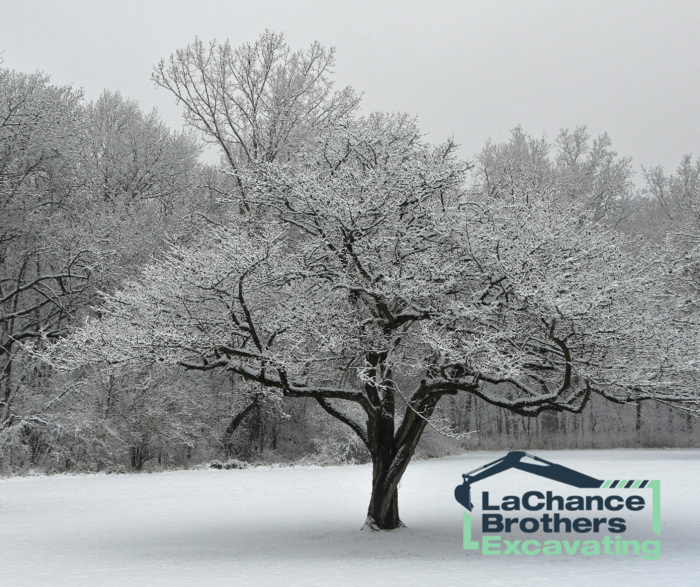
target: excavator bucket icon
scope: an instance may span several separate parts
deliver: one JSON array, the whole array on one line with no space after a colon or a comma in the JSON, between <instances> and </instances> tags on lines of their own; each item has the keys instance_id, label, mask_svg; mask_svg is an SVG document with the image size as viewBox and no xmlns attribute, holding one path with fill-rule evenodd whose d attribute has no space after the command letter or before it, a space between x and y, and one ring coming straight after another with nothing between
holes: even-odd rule
<instances>
[{"instance_id":1,"label":"excavator bucket icon","mask_svg":"<svg viewBox=\"0 0 700 587\"><path fill-rule=\"evenodd\" d=\"M468 510L472 511L473 507L470 496L471 491L470 485L466 481L461 485L457 486L454 493L455 495L455 499Z\"/></svg>"},{"instance_id":2,"label":"excavator bucket icon","mask_svg":"<svg viewBox=\"0 0 700 587\"><path fill-rule=\"evenodd\" d=\"M511 451L505 456L463 475L463 484L456 487L454 494L457 501L471 512L474 506L471 502L471 484L512 468L521 470L579 488L600 488L605 482L560 465L555 464L522 451ZM538 463L522 462L524 456L536 461Z\"/></svg>"}]
</instances>

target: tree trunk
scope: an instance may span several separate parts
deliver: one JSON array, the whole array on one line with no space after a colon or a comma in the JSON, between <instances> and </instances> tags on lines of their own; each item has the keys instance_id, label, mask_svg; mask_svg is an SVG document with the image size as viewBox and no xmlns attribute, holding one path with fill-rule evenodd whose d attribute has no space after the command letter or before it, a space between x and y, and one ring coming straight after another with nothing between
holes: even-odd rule
<instances>
[{"instance_id":1,"label":"tree trunk","mask_svg":"<svg viewBox=\"0 0 700 587\"><path fill-rule=\"evenodd\" d=\"M368 431L369 447L372 458L373 466L372 493L367 518L366 525L375 530L379 529L383 530L392 529L402 526L399 516L398 505L398 482L400 475L394 480L397 472L396 465L397 452L394 435L394 410L393 401L386 392L382 408L377 412L377 417L368 421Z\"/></svg>"},{"instance_id":2,"label":"tree trunk","mask_svg":"<svg viewBox=\"0 0 700 587\"><path fill-rule=\"evenodd\" d=\"M641 411L642 406L641 401L638 400L636 403L636 419L635 428L637 433L641 432L642 414L642 409Z\"/></svg>"},{"instance_id":3,"label":"tree trunk","mask_svg":"<svg viewBox=\"0 0 700 587\"><path fill-rule=\"evenodd\" d=\"M385 464L373 461L373 482L371 498L366 523L372 530L389 530L404 526L399 517L398 498L398 484L386 483L389 473L389 466L382 466Z\"/></svg>"},{"instance_id":4,"label":"tree trunk","mask_svg":"<svg viewBox=\"0 0 700 587\"><path fill-rule=\"evenodd\" d=\"M425 381L421 381L421 388L414 396L406 409L403 420L395 434L394 418L395 408L393 391L389 388L385 389L380 409L367 422L367 443L373 462L373 476L372 493L365 525L374 530L390 530L404 526L399 517L398 498L398 485L413 455L427 423L442 395L456 393L444 391L440 393L430 393L425 387ZM391 374L388 370L387 380L391 378Z\"/></svg>"},{"instance_id":5,"label":"tree trunk","mask_svg":"<svg viewBox=\"0 0 700 587\"><path fill-rule=\"evenodd\" d=\"M232 456L233 452L233 435L244 419L258 404L258 398L256 395L250 404L233 417L222 437L220 443L226 453L227 456Z\"/></svg>"},{"instance_id":6,"label":"tree trunk","mask_svg":"<svg viewBox=\"0 0 700 587\"><path fill-rule=\"evenodd\" d=\"M0 411L0 424L4 423L10 416L10 398L12 394L12 362L10 352L11 343L8 343L3 349L7 354L6 362L2 370L0 377L0 390L1 394L0 399L0 405L2 409Z\"/></svg>"},{"instance_id":7,"label":"tree trunk","mask_svg":"<svg viewBox=\"0 0 700 587\"><path fill-rule=\"evenodd\" d=\"M370 443L373 465L373 477L372 492L365 525L374 530L390 530L404 526L399 516L398 497L398 485L414 453L419 440L425 427L425 421L417 418L416 425L410 427L403 438L401 445L397 449L392 437L385 445Z\"/></svg>"},{"instance_id":8,"label":"tree trunk","mask_svg":"<svg viewBox=\"0 0 700 587\"><path fill-rule=\"evenodd\" d=\"M425 428L426 420L408 411L397 437L394 436L394 417L393 410L389 412L383 411L382 416L374 425L368 422L369 446L373 464L373 473L372 492L365 525L374 530L390 530L404 526L399 517L398 496L398 485L414 453L419 440ZM432 405L428 411L432 414Z\"/></svg>"},{"instance_id":9,"label":"tree trunk","mask_svg":"<svg viewBox=\"0 0 700 587\"><path fill-rule=\"evenodd\" d=\"M130 452L131 460L131 465L135 470L141 471L145 462L149 459L149 452L148 447L146 443L142 443L137 445L133 445Z\"/></svg>"}]
</instances>

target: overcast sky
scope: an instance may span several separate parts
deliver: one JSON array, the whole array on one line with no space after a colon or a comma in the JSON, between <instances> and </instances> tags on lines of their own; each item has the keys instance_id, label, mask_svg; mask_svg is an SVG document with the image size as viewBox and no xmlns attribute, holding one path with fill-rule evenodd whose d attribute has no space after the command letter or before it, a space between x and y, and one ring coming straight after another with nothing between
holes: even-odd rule
<instances>
[{"instance_id":1,"label":"overcast sky","mask_svg":"<svg viewBox=\"0 0 700 587\"><path fill-rule=\"evenodd\" d=\"M147 108L156 107L170 126L180 126L180 115L169 94L149 81L153 65L196 38L230 40L233 45L255 40L266 28L284 32L292 49L306 48L314 39L337 48L337 87L351 85L363 93L364 110L405 111L416 115L430 140L439 141L453 134L468 158L489 140L505 141L511 128L519 124L532 135L554 138L560 129L586 125L593 136L608 131L619 154L632 157L636 168L660 164L672 172L685 152L700 156L700 1L539 1L399 0L395 1L135 0L0 0L0 45L5 67L27 72L41 70L51 75L53 83L83 87L87 99L96 99L104 87L119 91Z\"/></svg>"}]
</instances>

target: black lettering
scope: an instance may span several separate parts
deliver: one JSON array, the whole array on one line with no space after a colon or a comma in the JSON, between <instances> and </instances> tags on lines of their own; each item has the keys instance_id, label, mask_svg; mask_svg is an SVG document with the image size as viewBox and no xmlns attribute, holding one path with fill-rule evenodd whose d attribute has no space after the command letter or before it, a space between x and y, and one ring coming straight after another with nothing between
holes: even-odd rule
<instances>
[{"instance_id":1,"label":"black lettering","mask_svg":"<svg viewBox=\"0 0 700 587\"><path fill-rule=\"evenodd\" d=\"M620 511L623 507L624 500L619 496L612 495L606 498L605 502L605 506L608 510L615 511ZM613 500L620 502L618 506L613 506L612 503Z\"/></svg>"},{"instance_id":2,"label":"black lettering","mask_svg":"<svg viewBox=\"0 0 700 587\"><path fill-rule=\"evenodd\" d=\"M561 533L560 525L563 524L567 533L571 532L571 520L568 518L561 518L559 513L554 513L554 532Z\"/></svg>"},{"instance_id":3,"label":"black lettering","mask_svg":"<svg viewBox=\"0 0 700 587\"><path fill-rule=\"evenodd\" d=\"M516 496L504 496L502 503L502 509L506 511L511 511L520 510L520 499Z\"/></svg>"},{"instance_id":4,"label":"black lettering","mask_svg":"<svg viewBox=\"0 0 700 587\"><path fill-rule=\"evenodd\" d=\"M587 518L576 518L573 523L573 528L575 532L582 533L588 533L591 529L591 521Z\"/></svg>"},{"instance_id":5,"label":"black lettering","mask_svg":"<svg viewBox=\"0 0 700 587\"><path fill-rule=\"evenodd\" d=\"M544 508L544 503L539 503L535 505L531 505L529 501L532 496L538 499L544 499L544 495L537 491L529 491L523 495L523 508L530 511L536 511L540 510Z\"/></svg>"},{"instance_id":6,"label":"black lettering","mask_svg":"<svg viewBox=\"0 0 700 587\"><path fill-rule=\"evenodd\" d=\"M580 511L584 510L584 502L583 497L579 496L568 496L566 503L566 510L571 511Z\"/></svg>"},{"instance_id":7,"label":"black lettering","mask_svg":"<svg viewBox=\"0 0 700 587\"><path fill-rule=\"evenodd\" d=\"M625 520L621 518L611 518L608 522L608 528L611 533L622 533L626 531L626 527Z\"/></svg>"},{"instance_id":8,"label":"black lettering","mask_svg":"<svg viewBox=\"0 0 700 587\"><path fill-rule=\"evenodd\" d=\"M542 524L543 530L546 533L552 533L552 528L551 530L550 523L552 522L552 518L546 512L540 520Z\"/></svg>"},{"instance_id":9,"label":"black lettering","mask_svg":"<svg viewBox=\"0 0 700 587\"><path fill-rule=\"evenodd\" d=\"M557 500L558 507L559 512L564 509L564 502L562 496L553 496L552 492L548 490L547 495L547 499L546 510L553 510L553 502Z\"/></svg>"},{"instance_id":10,"label":"black lettering","mask_svg":"<svg viewBox=\"0 0 700 587\"><path fill-rule=\"evenodd\" d=\"M607 521L607 519L605 518L594 518L593 523L593 532L597 533L599 530L601 524Z\"/></svg>"},{"instance_id":11,"label":"black lettering","mask_svg":"<svg viewBox=\"0 0 700 587\"><path fill-rule=\"evenodd\" d=\"M626 506L628 510L635 511L639 511L643 509L645 505L645 502L642 496L629 496L626 501Z\"/></svg>"},{"instance_id":12,"label":"black lettering","mask_svg":"<svg viewBox=\"0 0 700 587\"><path fill-rule=\"evenodd\" d=\"M493 506L489 505L489 493L487 492L482 492L482 509L486 511L493 510L500 510L499 506Z\"/></svg>"},{"instance_id":13,"label":"black lettering","mask_svg":"<svg viewBox=\"0 0 700 587\"><path fill-rule=\"evenodd\" d=\"M502 532L503 530L502 515L498 514L482 514L482 532L486 533L491 532Z\"/></svg>"},{"instance_id":14,"label":"black lettering","mask_svg":"<svg viewBox=\"0 0 700 587\"><path fill-rule=\"evenodd\" d=\"M533 533L538 531L539 527L539 523L537 519L533 518L524 518L520 523L520 530L525 533ZM528 524L530 524L532 528L528 528Z\"/></svg>"},{"instance_id":15,"label":"black lettering","mask_svg":"<svg viewBox=\"0 0 700 587\"><path fill-rule=\"evenodd\" d=\"M518 518L506 518L505 521L505 531L507 532L511 532L512 525L515 524L517 525L518 522Z\"/></svg>"},{"instance_id":16,"label":"black lettering","mask_svg":"<svg viewBox=\"0 0 700 587\"><path fill-rule=\"evenodd\" d=\"M597 505L597 510L603 510L603 500L601 496L586 496L586 510L592 510L592 504L594 500Z\"/></svg>"}]
</instances>

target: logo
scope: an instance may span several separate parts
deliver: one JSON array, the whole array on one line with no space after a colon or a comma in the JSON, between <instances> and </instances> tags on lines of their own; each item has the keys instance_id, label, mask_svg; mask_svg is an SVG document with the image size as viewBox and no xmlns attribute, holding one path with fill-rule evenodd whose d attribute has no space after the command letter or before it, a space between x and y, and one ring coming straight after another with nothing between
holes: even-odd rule
<instances>
[{"instance_id":1,"label":"logo","mask_svg":"<svg viewBox=\"0 0 700 587\"><path fill-rule=\"evenodd\" d=\"M468 510L463 513L463 549L477 551L484 555L533 555L556 556L564 555L603 556L639 555L648 560L658 559L660 555L660 480L601 480L521 451L512 451L505 456L463 475L463 483L455 488L455 499ZM517 495L506 495L499 499L488 491L481 492L481 541L472 539L472 485L510 469L515 469L583 490L574 495L564 495L558 490L526 490ZM631 527L634 531L632 536L628 536ZM524 461L525 456L535 462Z\"/></svg>"}]
</instances>

